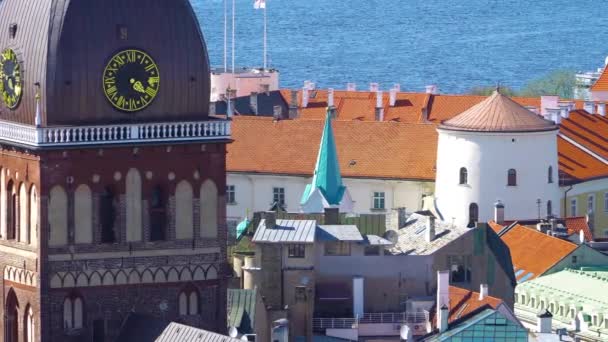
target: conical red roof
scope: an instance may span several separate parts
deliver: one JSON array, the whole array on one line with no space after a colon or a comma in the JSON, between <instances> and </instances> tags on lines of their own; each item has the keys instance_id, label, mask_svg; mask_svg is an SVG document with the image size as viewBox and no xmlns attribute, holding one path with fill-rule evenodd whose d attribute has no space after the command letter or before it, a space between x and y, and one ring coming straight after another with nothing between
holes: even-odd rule
<instances>
[{"instance_id":1,"label":"conical red roof","mask_svg":"<svg viewBox=\"0 0 608 342\"><path fill-rule=\"evenodd\" d=\"M483 101L451 119L444 122L439 128L449 130L491 132L525 132L554 130L558 128L554 122L547 120L523 107L508 97L495 90L492 95Z\"/></svg>"}]
</instances>

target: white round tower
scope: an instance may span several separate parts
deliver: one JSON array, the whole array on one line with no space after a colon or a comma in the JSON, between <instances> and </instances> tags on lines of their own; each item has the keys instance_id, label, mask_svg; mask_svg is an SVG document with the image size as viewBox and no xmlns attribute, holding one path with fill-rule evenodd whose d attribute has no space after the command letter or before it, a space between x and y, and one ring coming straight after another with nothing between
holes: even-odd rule
<instances>
[{"instance_id":1,"label":"white round tower","mask_svg":"<svg viewBox=\"0 0 608 342\"><path fill-rule=\"evenodd\" d=\"M557 139L558 127L551 121L546 120L496 91L484 101L439 126L435 196L437 208L444 221L460 225L473 226L477 222L485 222L494 219L495 206L496 202L504 204L504 220L516 220L544 218L548 216L560 216L560 198L558 172Z\"/></svg>"}]
</instances>

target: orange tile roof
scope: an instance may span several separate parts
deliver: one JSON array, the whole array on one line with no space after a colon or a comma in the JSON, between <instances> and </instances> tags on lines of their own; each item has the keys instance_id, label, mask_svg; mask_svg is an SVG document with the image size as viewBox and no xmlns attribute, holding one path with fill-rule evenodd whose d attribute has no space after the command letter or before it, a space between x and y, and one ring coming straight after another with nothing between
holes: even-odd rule
<instances>
[{"instance_id":1,"label":"orange tile roof","mask_svg":"<svg viewBox=\"0 0 608 342\"><path fill-rule=\"evenodd\" d=\"M492 296L487 296L481 300L479 298L479 292L464 289L454 286L449 286L449 293L450 300L449 307L449 316L448 320L450 323L455 320L464 317L474 311L486 305L488 305L494 309L496 309L504 302L500 299Z\"/></svg>"},{"instance_id":2,"label":"orange tile roof","mask_svg":"<svg viewBox=\"0 0 608 342\"><path fill-rule=\"evenodd\" d=\"M491 132L515 132L538 131L557 130L557 127L553 121L546 120L541 116L532 112L510 98L495 90L494 93L479 103L451 119L444 121L439 127L443 129L464 131Z\"/></svg>"},{"instance_id":3,"label":"orange tile roof","mask_svg":"<svg viewBox=\"0 0 608 342\"><path fill-rule=\"evenodd\" d=\"M525 276L528 280L533 279L543 274L578 247L576 244L565 240L548 235L531 228L516 224L500 236L510 250L512 261L518 281ZM490 223L492 229L496 230L500 225ZM531 273L531 276L526 276Z\"/></svg>"},{"instance_id":4,"label":"orange tile roof","mask_svg":"<svg viewBox=\"0 0 608 342\"><path fill-rule=\"evenodd\" d=\"M594 84L591 88L591 91L608 91L608 67L605 67L602 74L599 78Z\"/></svg>"},{"instance_id":5,"label":"orange tile roof","mask_svg":"<svg viewBox=\"0 0 608 342\"><path fill-rule=\"evenodd\" d=\"M582 230L586 241L594 241L593 235L587 222L587 218L583 216L584 217L569 217L565 218L565 224L569 235L576 234L580 234Z\"/></svg>"},{"instance_id":6,"label":"orange tile roof","mask_svg":"<svg viewBox=\"0 0 608 342\"><path fill-rule=\"evenodd\" d=\"M567 141L561 137L558 136L558 161L560 171L573 180L581 181L583 180L601 177L608 176L608 166L596 158Z\"/></svg>"},{"instance_id":7,"label":"orange tile roof","mask_svg":"<svg viewBox=\"0 0 608 342\"><path fill-rule=\"evenodd\" d=\"M437 144L437 134L434 124L408 124L391 122L333 121L333 125L341 172L344 177L361 177L395 179L409 179L435 181L435 164ZM233 119L233 143L228 145L227 168L228 172L252 172L276 174L309 175L313 172L322 131L323 121L302 119L274 121L270 118L240 116Z\"/></svg>"},{"instance_id":8,"label":"orange tile roof","mask_svg":"<svg viewBox=\"0 0 608 342\"><path fill-rule=\"evenodd\" d=\"M560 132L573 140L605 158L608 158L608 128L608 121L606 118L599 115L591 115L583 110L571 111L569 118L562 120Z\"/></svg>"}]
</instances>

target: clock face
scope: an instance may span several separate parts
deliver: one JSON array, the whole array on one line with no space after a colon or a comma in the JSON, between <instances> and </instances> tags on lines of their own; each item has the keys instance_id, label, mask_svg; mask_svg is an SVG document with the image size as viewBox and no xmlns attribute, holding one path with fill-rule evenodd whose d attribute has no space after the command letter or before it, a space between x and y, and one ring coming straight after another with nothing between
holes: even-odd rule
<instances>
[{"instance_id":1,"label":"clock face","mask_svg":"<svg viewBox=\"0 0 608 342\"><path fill-rule=\"evenodd\" d=\"M5 49L0 55L0 95L7 108L14 109L19 105L23 90L21 68L16 55L12 49Z\"/></svg>"},{"instance_id":2,"label":"clock face","mask_svg":"<svg viewBox=\"0 0 608 342\"><path fill-rule=\"evenodd\" d=\"M140 111L149 106L156 97L158 93L160 85L160 76L159 69L157 65L150 55L140 50L131 49L121 51L114 55L106 65L103 76L103 88L105 95L108 100L116 109L126 112L135 112Z\"/></svg>"}]
</instances>

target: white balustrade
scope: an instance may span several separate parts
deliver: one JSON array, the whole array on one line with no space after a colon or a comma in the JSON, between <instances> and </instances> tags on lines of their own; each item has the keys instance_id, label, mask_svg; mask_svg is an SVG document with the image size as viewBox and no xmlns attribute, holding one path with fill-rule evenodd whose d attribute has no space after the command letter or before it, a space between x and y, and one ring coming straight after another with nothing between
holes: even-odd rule
<instances>
[{"instance_id":1,"label":"white balustrade","mask_svg":"<svg viewBox=\"0 0 608 342\"><path fill-rule=\"evenodd\" d=\"M161 123L147 123L97 126L81 126L37 127L5 121L0 121L0 140L8 141L21 144L34 146L89 145L98 145L123 143L189 141L229 139L231 134L231 121L212 121Z\"/></svg>"}]
</instances>

